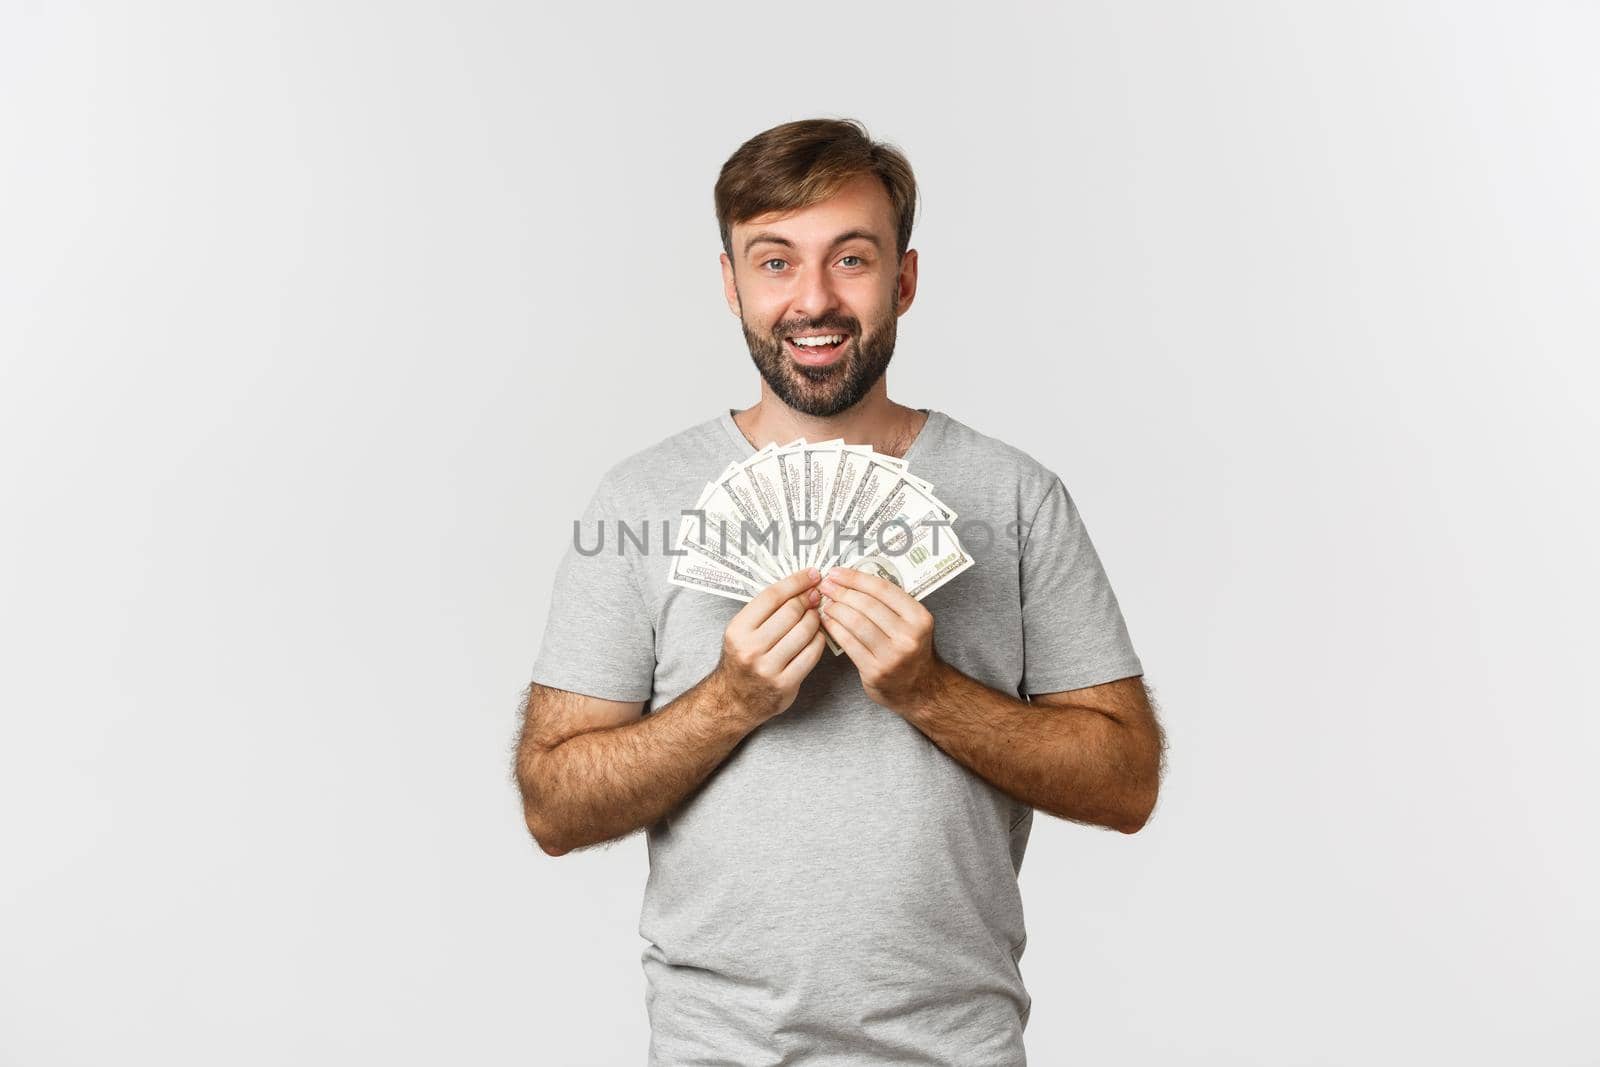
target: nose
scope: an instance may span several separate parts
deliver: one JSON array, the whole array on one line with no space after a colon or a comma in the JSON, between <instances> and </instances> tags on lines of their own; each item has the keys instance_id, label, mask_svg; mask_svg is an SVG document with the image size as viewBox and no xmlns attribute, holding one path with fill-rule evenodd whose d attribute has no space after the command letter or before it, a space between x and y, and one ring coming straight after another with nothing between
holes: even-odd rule
<instances>
[{"instance_id":1,"label":"nose","mask_svg":"<svg viewBox=\"0 0 1600 1067\"><path fill-rule=\"evenodd\" d=\"M825 268L803 270L799 273L792 295L792 309L813 320L837 308L837 295L834 289L832 277Z\"/></svg>"}]
</instances>

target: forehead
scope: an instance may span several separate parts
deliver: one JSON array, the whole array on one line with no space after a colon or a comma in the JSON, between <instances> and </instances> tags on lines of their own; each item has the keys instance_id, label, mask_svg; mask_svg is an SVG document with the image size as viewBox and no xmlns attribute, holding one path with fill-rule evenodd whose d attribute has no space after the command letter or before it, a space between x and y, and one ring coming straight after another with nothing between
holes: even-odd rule
<instances>
[{"instance_id":1,"label":"forehead","mask_svg":"<svg viewBox=\"0 0 1600 1067\"><path fill-rule=\"evenodd\" d=\"M796 244L828 244L836 235L855 230L868 230L878 235L884 249L893 251L896 231L892 204L885 186L875 175L865 174L854 177L828 198L793 212L764 214L733 225L730 234L736 252L743 252L752 237L759 234L773 234L786 238Z\"/></svg>"}]
</instances>

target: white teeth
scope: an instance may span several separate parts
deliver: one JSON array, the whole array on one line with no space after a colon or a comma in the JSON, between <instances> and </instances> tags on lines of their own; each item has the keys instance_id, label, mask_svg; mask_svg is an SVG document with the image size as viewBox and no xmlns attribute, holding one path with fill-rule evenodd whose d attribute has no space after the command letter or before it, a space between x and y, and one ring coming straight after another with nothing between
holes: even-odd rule
<instances>
[{"instance_id":1,"label":"white teeth","mask_svg":"<svg viewBox=\"0 0 1600 1067\"><path fill-rule=\"evenodd\" d=\"M842 335L831 335L825 336L799 338L790 338L795 344L803 346L814 346L834 344L840 343L843 339Z\"/></svg>"}]
</instances>

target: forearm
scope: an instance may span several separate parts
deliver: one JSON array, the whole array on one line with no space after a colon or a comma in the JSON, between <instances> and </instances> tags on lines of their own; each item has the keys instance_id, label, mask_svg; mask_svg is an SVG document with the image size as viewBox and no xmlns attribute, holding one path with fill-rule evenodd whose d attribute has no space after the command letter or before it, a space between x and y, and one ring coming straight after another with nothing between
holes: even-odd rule
<instances>
[{"instance_id":1,"label":"forearm","mask_svg":"<svg viewBox=\"0 0 1600 1067\"><path fill-rule=\"evenodd\" d=\"M656 822L671 811L718 766L756 723L713 673L667 705L631 723L583 732L547 749L536 749L520 756L525 810L529 827L543 849L552 856L615 838Z\"/></svg>"},{"instance_id":2,"label":"forearm","mask_svg":"<svg viewBox=\"0 0 1600 1067\"><path fill-rule=\"evenodd\" d=\"M1151 804L1142 741L1126 726L1095 708L1068 705L1031 703L1008 696L942 663L936 681L923 699L899 712L954 759L1012 797L1055 816L1129 832L1139 829Z\"/></svg>"}]
</instances>

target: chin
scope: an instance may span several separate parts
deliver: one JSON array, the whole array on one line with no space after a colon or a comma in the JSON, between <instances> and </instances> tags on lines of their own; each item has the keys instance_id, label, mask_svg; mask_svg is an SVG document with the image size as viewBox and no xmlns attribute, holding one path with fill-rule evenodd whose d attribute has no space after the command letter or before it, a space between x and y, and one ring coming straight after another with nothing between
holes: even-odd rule
<instances>
[{"instance_id":1,"label":"chin","mask_svg":"<svg viewBox=\"0 0 1600 1067\"><path fill-rule=\"evenodd\" d=\"M844 367L842 363L819 368L806 366L802 364L792 363L793 379L801 383L820 384L831 382L844 376Z\"/></svg>"}]
</instances>

